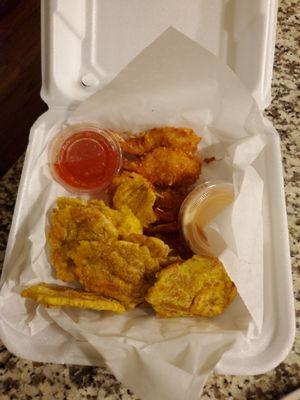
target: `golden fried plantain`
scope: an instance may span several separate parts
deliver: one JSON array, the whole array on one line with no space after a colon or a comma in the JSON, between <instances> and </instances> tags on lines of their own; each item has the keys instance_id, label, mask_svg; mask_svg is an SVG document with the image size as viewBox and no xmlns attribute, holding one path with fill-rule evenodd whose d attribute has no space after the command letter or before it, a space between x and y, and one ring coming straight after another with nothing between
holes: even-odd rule
<instances>
[{"instance_id":1,"label":"golden fried plantain","mask_svg":"<svg viewBox=\"0 0 300 400\"><path fill-rule=\"evenodd\" d=\"M97 294L81 291L66 287L44 283L40 283L26 289L21 292L22 297L30 298L36 301L46 307L72 307L84 309L103 310L113 311L117 313L122 313L126 310L124 306L116 300L108 299Z\"/></svg>"},{"instance_id":2,"label":"golden fried plantain","mask_svg":"<svg viewBox=\"0 0 300 400\"><path fill-rule=\"evenodd\" d=\"M160 269L160 263L167 254L166 247L163 243L164 253L157 254L157 249L151 252L147 246L148 245L121 240L116 241L116 242L109 244L98 241L81 241L77 248L69 253L69 256L73 261L75 265L74 271L81 284L86 290L100 293L118 300L130 307L134 306L142 301L149 286L147 283L147 278ZM157 248L158 239L153 240Z\"/></svg>"},{"instance_id":3,"label":"golden fried plantain","mask_svg":"<svg viewBox=\"0 0 300 400\"><path fill-rule=\"evenodd\" d=\"M91 200L87 202L89 206L97 207L107 218L111 220L118 232L120 237L124 238L132 233L141 234L143 230L141 221L133 212L130 208L126 203L120 205L120 206L116 211L108 206L101 200Z\"/></svg>"},{"instance_id":4,"label":"golden fried plantain","mask_svg":"<svg viewBox=\"0 0 300 400\"><path fill-rule=\"evenodd\" d=\"M118 210L114 210L105 205L104 201L96 200L86 202L80 199L76 199L58 198L57 203L59 208L52 209L50 220L50 228L48 232L48 241L50 248L50 256L51 262L56 271L58 278L69 283L77 277L74 274L74 264L68 253L78 245L79 241L85 240L100 241L107 244L117 241L119 237L124 237L132 233L142 234L142 227L139 220L126 205Z\"/></svg>"},{"instance_id":5,"label":"golden fried plantain","mask_svg":"<svg viewBox=\"0 0 300 400\"><path fill-rule=\"evenodd\" d=\"M60 197L56 199L57 208L60 209L71 207L78 207L82 206L82 207L86 206L86 202L84 199L78 198L64 197Z\"/></svg>"},{"instance_id":6,"label":"golden fried plantain","mask_svg":"<svg viewBox=\"0 0 300 400\"><path fill-rule=\"evenodd\" d=\"M73 270L74 265L72 260L68 257L68 252L74 248L80 240L101 240L105 242L115 241L118 237L118 232L114 224L97 209L91 207L87 207L83 205L77 206L72 206L73 200L69 206L64 199L64 207L52 210L50 221L50 228L47 236L50 249L50 259L52 264L56 271L57 277L63 281L70 282L74 280L75 276Z\"/></svg>"},{"instance_id":7,"label":"golden fried plantain","mask_svg":"<svg viewBox=\"0 0 300 400\"><path fill-rule=\"evenodd\" d=\"M170 250L168 246L161 240L155 237L148 236L144 235L135 234L131 234L125 239L128 241L133 243L137 243L141 245L145 245L149 250L151 257L155 258L159 260L159 262L163 262L166 258L167 257Z\"/></svg>"},{"instance_id":8,"label":"golden fried plantain","mask_svg":"<svg viewBox=\"0 0 300 400\"><path fill-rule=\"evenodd\" d=\"M153 150L158 147L170 147L180 149L186 152L196 152L197 146L201 139L192 129L186 128L164 127L154 128L144 132L142 132L138 135L120 143L123 151L126 153L134 155L142 155Z\"/></svg>"},{"instance_id":9,"label":"golden fried plantain","mask_svg":"<svg viewBox=\"0 0 300 400\"><path fill-rule=\"evenodd\" d=\"M70 206L58 209L54 208L52 211L50 219L51 227L49 234L49 238L53 237L63 242L75 240L93 240L102 239L108 241L112 239L116 239L118 236L118 232L112 221L108 218L98 209L94 207L87 207L86 204L83 206Z\"/></svg>"},{"instance_id":10,"label":"golden fried plantain","mask_svg":"<svg viewBox=\"0 0 300 400\"><path fill-rule=\"evenodd\" d=\"M87 201L72 199L58 199L59 208L53 210L51 217L51 224L48 237L50 247L51 261L57 273L57 277L66 281L78 280L86 290L102 294L116 299L131 307L142 301L149 286L149 279L157 272L168 255L169 247L157 238L146 237L142 235L142 227L140 221L126 205L120 206L120 210L115 210L109 207L101 200L93 200Z\"/></svg>"},{"instance_id":11,"label":"golden fried plantain","mask_svg":"<svg viewBox=\"0 0 300 400\"><path fill-rule=\"evenodd\" d=\"M112 202L114 207L119 210L125 205L129 207L135 216L140 220L143 227L147 227L151 223L155 222L156 218L153 208L156 199L156 195L149 181L140 175L133 173L124 172L124 173L114 179L114 184L116 187Z\"/></svg>"},{"instance_id":12,"label":"golden fried plantain","mask_svg":"<svg viewBox=\"0 0 300 400\"><path fill-rule=\"evenodd\" d=\"M162 317L172 317L195 316L212 317L221 314L235 298L237 292L235 286L228 276L223 265L217 258L213 258L198 256L194 256L185 262L177 262L168 266L159 272L156 283L149 290L147 294L146 299L153 307L158 315Z\"/></svg>"},{"instance_id":13,"label":"golden fried plantain","mask_svg":"<svg viewBox=\"0 0 300 400\"><path fill-rule=\"evenodd\" d=\"M201 168L201 160L195 155L186 153L179 149L159 147L137 160L123 160L123 166L124 170L136 172L148 179L151 183L162 187L175 186L189 186L197 180L199 176Z\"/></svg>"}]
</instances>

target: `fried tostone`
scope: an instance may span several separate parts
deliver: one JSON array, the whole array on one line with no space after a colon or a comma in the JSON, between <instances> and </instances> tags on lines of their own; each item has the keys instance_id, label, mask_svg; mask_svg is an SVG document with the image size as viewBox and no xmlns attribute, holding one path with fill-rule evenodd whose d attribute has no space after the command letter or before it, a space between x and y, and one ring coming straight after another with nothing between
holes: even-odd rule
<instances>
[{"instance_id":1,"label":"fried tostone","mask_svg":"<svg viewBox=\"0 0 300 400\"><path fill-rule=\"evenodd\" d=\"M153 209L156 198L156 195L149 181L140 175L135 173L123 172L121 176L116 177L113 182L116 187L112 202L114 207L119 210L125 205L129 207L133 213L140 221L143 227L146 227L150 224L156 221L156 216Z\"/></svg>"},{"instance_id":2,"label":"fried tostone","mask_svg":"<svg viewBox=\"0 0 300 400\"><path fill-rule=\"evenodd\" d=\"M132 233L137 234L142 234L143 229L142 224L139 218L135 215L133 211L126 203L120 204L119 208L115 210L106 205L102 200L88 200L88 206L92 206L98 208L114 225L117 230L120 237L124 238Z\"/></svg>"},{"instance_id":3,"label":"fried tostone","mask_svg":"<svg viewBox=\"0 0 300 400\"><path fill-rule=\"evenodd\" d=\"M119 210L114 210L105 205L104 201L95 200L88 202L80 199L66 198L59 198L57 201L58 208L53 208L50 219L50 227L47 237L50 248L50 256L51 262L56 271L57 277L66 282L70 282L76 279L74 272L74 264L68 254L75 249L79 242L83 240L88 241L100 241L107 244L117 241L119 237L124 237L132 233L142 234L142 227L140 222L128 207L124 206Z\"/></svg>"},{"instance_id":4,"label":"fried tostone","mask_svg":"<svg viewBox=\"0 0 300 400\"><path fill-rule=\"evenodd\" d=\"M75 250L70 252L69 256L75 264L74 272L82 286L88 291L100 293L118 300L130 308L142 302L146 292L149 287L149 280L154 273L160 269L160 264L168 254L169 248L158 239L147 238L147 243L137 243L121 240L109 244L98 241L81 241Z\"/></svg>"},{"instance_id":5,"label":"fried tostone","mask_svg":"<svg viewBox=\"0 0 300 400\"><path fill-rule=\"evenodd\" d=\"M112 311L118 313L122 313L126 311L125 306L115 300L106 298L98 294L81 291L66 287L44 283L40 283L26 289L21 292L22 297L33 299L45 307L72 307L84 309L89 309L101 311L101 310Z\"/></svg>"},{"instance_id":6,"label":"fried tostone","mask_svg":"<svg viewBox=\"0 0 300 400\"><path fill-rule=\"evenodd\" d=\"M146 296L146 300L153 306L158 316L163 317L181 317L194 316L213 317L222 314L235 297L237 292L235 286L228 276L223 265L217 258L213 258L198 256L194 256L188 260L172 264L162 270L158 275L156 283L149 290Z\"/></svg>"}]
</instances>

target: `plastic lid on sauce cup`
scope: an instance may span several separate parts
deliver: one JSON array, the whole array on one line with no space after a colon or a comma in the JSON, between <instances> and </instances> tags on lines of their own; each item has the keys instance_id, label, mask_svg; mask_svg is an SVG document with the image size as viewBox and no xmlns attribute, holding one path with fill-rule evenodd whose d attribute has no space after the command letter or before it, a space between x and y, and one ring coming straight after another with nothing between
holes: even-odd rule
<instances>
[{"instance_id":1,"label":"plastic lid on sauce cup","mask_svg":"<svg viewBox=\"0 0 300 400\"><path fill-rule=\"evenodd\" d=\"M232 184L230 183L218 181L210 181L199 185L194 188L185 199L181 206L179 214L179 218L183 235L188 245L195 254L210 256L215 256L215 250L218 246L214 242L214 246L209 242L205 232L205 227L220 213L234 201L234 189Z\"/></svg>"},{"instance_id":2,"label":"plastic lid on sauce cup","mask_svg":"<svg viewBox=\"0 0 300 400\"><path fill-rule=\"evenodd\" d=\"M119 172L122 162L122 152L118 141L117 134L107 129L103 129L93 124L78 124L68 126L56 135L50 145L49 152L50 169L54 179L69 191L75 193L90 194L99 192L105 189Z\"/></svg>"}]
</instances>

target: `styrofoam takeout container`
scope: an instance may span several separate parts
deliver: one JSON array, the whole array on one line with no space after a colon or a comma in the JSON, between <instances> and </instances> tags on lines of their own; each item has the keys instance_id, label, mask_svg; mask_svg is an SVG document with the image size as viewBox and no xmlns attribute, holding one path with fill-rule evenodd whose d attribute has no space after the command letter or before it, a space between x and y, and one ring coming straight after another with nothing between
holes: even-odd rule
<instances>
[{"instance_id":1,"label":"styrofoam takeout container","mask_svg":"<svg viewBox=\"0 0 300 400\"><path fill-rule=\"evenodd\" d=\"M27 181L34 164L36 149L35 138L39 135L44 135L56 124L64 120L70 111L80 102L105 85L137 54L171 25L196 41L229 64L253 94L262 110L269 104L275 38L277 5L275 0L232 1L214 0L187 0L183 2L171 0L89 0L43 0L42 5L42 72L43 78L41 95L50 109L38 119L32 128L6 253L6 261L10 258L19 228L26 217L31 206L26 200ZM293 343L295 327L291 271L279 136L271 136L265 152L265 164L260 160L260 168L264 171L266 192L263 209L264 231L264 317L262 333L258 338L245 344L243 350L238 352L233 350L225 354L215 368L218 373L237 374L260 374L272 369L286 357ZM4 341L9 350L22 357L31 359L33 354L40 353L39 361L73 363L74 359L54 359L47 344L47 337L36 335L34 341L29 337L22 337L22 346L18 345L20 333L5 325L7 339ZM4 263L2 283L9 278L11 273Z\"/></svg>"}]
</instances>

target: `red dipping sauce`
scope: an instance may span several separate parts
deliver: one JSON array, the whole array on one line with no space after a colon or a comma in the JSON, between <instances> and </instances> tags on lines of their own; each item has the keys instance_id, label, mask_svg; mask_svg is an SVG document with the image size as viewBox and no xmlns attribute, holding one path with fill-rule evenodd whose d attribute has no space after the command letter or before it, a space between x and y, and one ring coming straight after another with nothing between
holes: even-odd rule
<instances>
[{"instance_id":1,"label":"red dipping sauce","mask_svg":"<svg viewBox=\"0 0 300 400\"><path fill-rule=\"evenodd\" d=\"M122 160L120 147L115 134L109 130L101 129L93 125L82 125L71 126L56 136L50 148L51 170L54 178L68 190L73 192L82 193L92 193L99 192L107 187L120 169Z\"/></svg>"}]
</instances>

